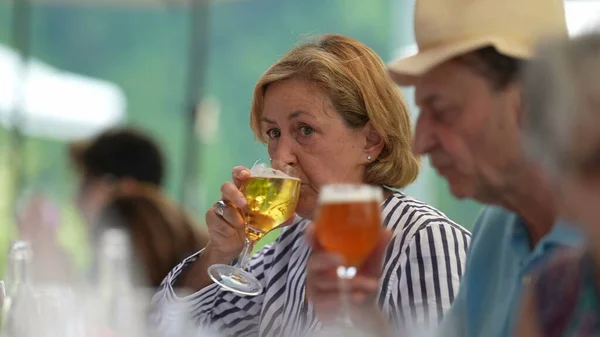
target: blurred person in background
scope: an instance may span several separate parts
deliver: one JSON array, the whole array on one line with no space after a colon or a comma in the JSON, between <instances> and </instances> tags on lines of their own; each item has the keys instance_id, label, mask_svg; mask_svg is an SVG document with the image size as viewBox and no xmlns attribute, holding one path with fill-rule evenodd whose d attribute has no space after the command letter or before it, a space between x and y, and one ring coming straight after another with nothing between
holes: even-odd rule
<instances>
[{"instance_id":1,"label":"blurred person in background","mask_svg":"<svg viewBox=\"0 0 600 337\"><path fill-rule=\"evenodd\" d=\"M225 290L212 282L206 268L217 263L230 264L240 253L244 240L244 222L238 210L246 208L246 200L238 187L251 176L248 168L233 168L233 181L221 185L222 198L228 206L213 207L205 214L211 239L204 250L190 257L172 271L155 297L156 321L160 330L169 331L177 314L173 304L182 304L198 324L217 329L226 336L293 336L309 334L329 323L336 311L330 305L339 285L334 272L339 265L334 256L310 248L318 248L305 238L305 232L313 219L321 186L331 183L369 184L383 187L385 200L381 206L384 231L373 254L386 255L375 263L360 266L357 277L348 283L350 293L367 288L369 297L357 298L351 303L357 328L372 329L380 335L381 321L392 321L396 330L401 331L413 324L439 321L457 293L471 234L434 208L397 191L412 182L418 174L418 159L412 154L410 115L399 91L390 79L380 58L364 44L341 35L326 35L294 48L265 72L256 85L251 111L251 127L256 137L267 145L269 156L297 168L302 182L296 217L287 223L277 240L252 257L248 270L262 283L265 290L256 297L242 296ZM172 287L188 288L192 294L176 293Z\"/></svg>"},{"instance_id":2,"label":"blurred person in background","mask_svg":"<svg viewBox=\"0 0 600 337\"><path fill-rule=\"evenodd\" d=\"M88 143L73 143L70 149L71 158L80 175L80 179L77 197L77 204L85 221L89 225L90 240L94 245L102 228L98 217L105 208L116 208L116 216L122 217L121 226L128 226L133 235L140 236L135 238L143 259L148 259L150 251L158 252L169 245L182 245L171 253L156 259L155 266L148 260L144 261L153 284L157 283L156 278L165 277L161 272L164 268L172 268L171 260L177 258L179 263L183 257L178 254L185 251L188 255L204 247L209 235L199 227L193 228L189 216L183 214L181 210L170 210L173 206L167 206L161 191L164 178L164 155L153 139L139 130L132 128L116 128L105 131ZM165 246L157 246L156 235L162 231ZM161 218L159 209L167 213ZM157 218L148 217L153 211ZM112 199L121 198L118 204ZM148 187L140 190L140 184ZM142 196L144 190L148 192L147 196ZM182 232L191 236L175 234ZM197 248L190 251L190 247Z\"/></svg>"},{"instance_id":3,"label":"blurred person in background","mask_svg":"<svg viewBox=\"0 0 600 337\"><path fill-rule=\"evenodd\" d=\"M139 130L131 128L116 128L105 131L89 142L78 142L70 145L70 154L72 162L79 174L79 182L76 202L85 221L89 224L94 223L94 218L108 200L115 182L122 186L138 182L150 184L158 187L162 187L165 171L164 157L158 145L153 139Z\"/></svg>"},{"instance_id":4,"label":"blurred person in background","mask_svg":"<svg viewBox=\"0 0 600 337\"><path fill-rule=\"evenodd\" d=\"M435 169L447 180L452 194L458 198L471 198L488 205L476 220L465 272L458 296L437 331L439 336L483 336L490 337L511 336L518 312L524 279L529 272L544 264L555 248L579 246L582 238L578 230L557 220L556 196L539 166L529 160L523 148L521 129L527 103L522 96L521 68L533 54L536 41L546 36L563 38L568 37L562 0L416 0L415 33L419 51L416 55L395 61L389 65L390 74L398 84L415 86L415 101L421 110L415 131L414 150L418 155L427 155Z\"/></svg>"},{"instance_id":5,"label":"blurred person in background","mask_svg":"<svg viewBox=\"0 0 600 337\"><path fill-rule=\"evenodd\" d=\"M106 130L88 142L77 142L70 145L69 150L70 158L79 175L76 202L81 215L87 226L90 242L94 243L99 230L96 226L100 213L117 194L117 186L121 195L126 189L133 189L140 183L160 189L164 179L164 156L155 141L141 131L133 128L120 127ZM74 273L66 251L59 245L56 233L60 223L60 215L48 198L41 195L35 195L26 202L18 213L19 234L22 239L31 241L34 252L35 277L40 281L57 282L72 282ZM200 233L199 241L203 247L207 235L198 228L194 230ZM183 247L189 247L188 243L182 242Z\"/></svg>"},{"instance_id":6,"label":"blurred person in background","mask_svg":"<svg viewBox=\"0 0 600 337\"><path fill-rule=\"evenodd\" d=\"M128 182L122 185L116 186L108 201L100 212L96 220L95 230L92 236L95 246L103 231L112 228L124 229L132 241L133 250L135 259L141 263L142 279L148 282L148 286L155 288L159 286L161 281L167 276L168 272L185 258L205 247L209 236L180 208L163 194L156 185Z\"/></svg>"},{"instance_id":7,"label":"blurred person in background","mask_svg":"<svg viewBox=\"0 0 600 337\"><path fill-rule=\"evenodd\" d=\"M69 149L70 158L79 174L79 180L76 199L76 203L82 217L88 226L89 233L93 234L95 230L93 226L100 211L111 198L116 184L123 186L131 185L137 182L141 182L160 187L164 176L164 159L159 147L151 138L140 131L132 128L113 128L105 131L90 141L73 143ZM57 231L60 225L60 212L48 197L39 193L23 199L23 205L17 212L18 228L20 238L31 242L34 253L34 278L40 282L61 283L76 281L74 270L68 254L58 241Z\"/></svg>"},{"instance_id":8,"label":"blurred person in background","mask_svg":"<svg viewBox=\"0 0 600 337\"><path fill-rule=\"evenodd\" d=\"M529 103L523 124L525 128L524 133L532 159L541 163L553 185L562 214L583 228L586 233L586 246L576 249L566 249L556 253L553 259L540 271L535 273L528 285L517 335L530 337L543 336L600 336L600 297L598 276L600 269L600 165L600 33L594 33L569 40L564 40L548 43L541 47L535 60L530 65L526 74L524 92Z\"/></svg>"}]
</instances>

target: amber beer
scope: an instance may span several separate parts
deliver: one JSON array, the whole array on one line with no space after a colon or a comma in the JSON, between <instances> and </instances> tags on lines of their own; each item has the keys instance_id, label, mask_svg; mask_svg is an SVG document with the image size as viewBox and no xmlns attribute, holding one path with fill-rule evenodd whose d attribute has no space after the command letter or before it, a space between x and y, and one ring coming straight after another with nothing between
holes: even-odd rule
<instances>
[{"instance_id":1,"label":"amber beer","mask_svg":"<svg viewBox=\"0 0 600 337\"><path fill-rule=\"evenodd\" d=\"M319 197L319 207L316 221L316 237L321 246L327 251L337 253L343 257L344 266L359 266L377 245L382 228L381 215L381 203L383 198L381 188L367 185L327 185L322 188Z\"/></svg>"},{"instance_id":2,"label":"amber beer","mask_svg":"<svg viewBox=\"0 0 600 337\"><path fill-rule=\"evenodd\" d=\"M258 176L249 178L241 188L242 193L245 195L248 204L246 218L246 234L250 240L259 240L267 233L280 225L293 216L296 208L299 196L301 184L301 180L290 177L266 176Z\"/></svg>"}]
</instances>

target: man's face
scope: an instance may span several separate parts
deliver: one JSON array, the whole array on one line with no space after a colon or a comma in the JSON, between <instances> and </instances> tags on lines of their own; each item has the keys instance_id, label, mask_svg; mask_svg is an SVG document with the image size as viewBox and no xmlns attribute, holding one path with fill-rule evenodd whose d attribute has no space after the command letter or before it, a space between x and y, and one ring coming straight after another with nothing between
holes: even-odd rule
<instances>
[{"instance_id":1,"label":"man's face","mask_svg":"<svg viewBox=\"0 0 600 337\"><path fill-rule=\"evenodd\" d=\"M473 198L486 203L494 203L507 185L507 180L511 178L511 173L520 168L525 162L521 149L519 122L521 107L519 83L511 84L502 89L496 89L489 81L462 61L453 60L442 64L422 76L416 84L415 98L420 111L414 138L414 150L416 154L429 156L432 166L448 181L452 194L458 198Z\"/></svg>"}]
</instances>

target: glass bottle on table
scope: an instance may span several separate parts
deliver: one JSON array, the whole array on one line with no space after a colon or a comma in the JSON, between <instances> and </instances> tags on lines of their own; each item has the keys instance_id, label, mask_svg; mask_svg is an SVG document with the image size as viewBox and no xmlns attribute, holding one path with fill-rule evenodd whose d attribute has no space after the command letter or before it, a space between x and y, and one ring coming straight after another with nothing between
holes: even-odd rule
<instances>
[{"instance_id":1,"label":"glass bottle on table","mask_svg":"<svg viewBox=\"0 0 600 337\"><path fill-rule=\"evenodd\" d=\"M212 280L226 289L244 295L254 296L261 293L263 288L260 282L246 270L249 259L255 245L259 240L272 230L278 227L293 216L296 208L300 192L301 182L295 169L289 165L276 160L258 160L251 169L251 177L243 183L240 189L247 201L247 208L241 211L244 217L246 237L244 247L234 266L219 264L209 266L208 273Z\"/></svg>"},{"instance_id":2,"label":"glass bottle on table","mask_svg":"<svg viewBox=\"0 0 600 337\"><path fill-rule=\"evenodd\" d=\"M101 235L101 245L98 252L99 276L96 292L99 300L98 305L101 328L106 329L113 335L119 337L136 337L147 336L145 315L144 311L145 303L141 286L144 280L136 263L131 236L121 228L106 228Z\"/></svg>"},{"instance_id":3,"label":"glass bottle on table","mask_svg":"<svg viewBox=\"0 0 600 337\"><path fill-rule=\"evenodd\" d=\"M3 336L13 336L26 337L35 335L35 325L28 323L32 320L36 321L37 309L35 302L35 292L32 283L31 277L33 253L32 248L30 243L26 241L15 241L11 243L9 253L7 275L5 283L6 289L6 295L2 304L2 330Z\"/></svg>"}]
</instances>

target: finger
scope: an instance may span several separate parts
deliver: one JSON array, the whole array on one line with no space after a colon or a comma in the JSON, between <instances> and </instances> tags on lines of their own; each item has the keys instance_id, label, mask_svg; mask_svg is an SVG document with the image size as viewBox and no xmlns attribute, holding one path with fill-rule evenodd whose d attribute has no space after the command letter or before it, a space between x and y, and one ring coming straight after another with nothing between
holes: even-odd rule
<instances>
[{"instance_id":1,"label":"finger","mask_svg":"<svg viewBox=\"0 0 600 337\"><path fill-rule=\"evenodd\" d=\"M283 227L292 225L296 219L297 218L297 214L295 212L292 216L279 226L279 227Z\"/></svg>"},{"instance_id":2,"label":"finger","mask_svg":"<svg viewBox=\"0 0 600 337\"><path fill-rule=\"evenodd\" d=\"M313 252L319 252L323 250L323 246L320 243L317 237L316 227L314 223L311 223L308 227L305 232L305 239L307 243L311 248Z\"/></svg>"},{"instance_id":3,"label":"finger","mask_svg":"<svg viewBox=\"0 0 600 337\"><path fill-rule=\"evenodd\" d=\"M317 298L323 294L338 293L340 289L340 283L336 276L330 276L328 277L326 276L324 277L315 278L313 282L307 282L307 290L310 289L309 293L310 293L311 297L315 297Z\"/></svg>"},{"instance_id":4,"label":"finger","mask_svg":"<svg viewBox=\"0 0 600 337\"><path fill-rule=\"evenodd\" d=\"M324 252L314 252L307 263L307 273L317 273L321 272L334 270L342 264L342 258L337 254L330 253Z\"/></svg>"},{"instance_id":5,"label":"finger","mask_svg":"<svg viewBox=\"0 0 600 337\"><path fill-rule=\"evenodd\" d=\"M306 228L304 237L307 243L313 250L313 252L320 250L320 248L316 239L315 227L313 223L312 223Z\"/></svg>"},{"instance_id":6,"label":"finger","mask_svg":"<svg viewBox=\"0 0 600 337\"><path fill-rule=\"evenodd\" d=\"M251 177L251 173L249 169L245 167L241 166L237 166L232 169L232 177L233 181L237 188L241 187L242 183Z\"/></svg>"},{"instance_id":7,"label":"finger","mask_svg":"<svg viewBox=\"0 0 600 337\"><path fill-rule=\"evenodd\" d=\"M221 191L222 199L230 202L237 207L241 209L245 209L247 202L246 198L240 190L234 184L230 182L225 182L221 187Z\"/></svg>"},{"instance_id":8,"label":"finger","mask_svg":"<svg viewBox=\"0 0 600 337\"><path fill-rule=\"evenodd\" d=\"M369 276L378 278L381 273L386 252L389 244L392 238L392 232L387 230L381 232L379 241L377 245L359 269L359 273L366 276Z\"/></svg>"},{"instance_id":9,"label":"finger","mask_svg":"<svg viewBox=\"0 0 600 337\"><path fill-rule=\"evenodd\" d=\"M339 314L340 304L340 299L339 295L335 294L322 296L318 301L311 301L314 307L315 312L317 316L322 323L327 323L333 321Z\"/></svg>"},{"instance_id":10,"label":"finger","mask_svg":"<svg viewBox=\"0 0 600 337\"><path fill-rule=\"evenodd\" d=\"M385 230L381 232L379 241L377 245L371 255L372 258L373 256L373 261L380 265L383 262L384 256L387 250L387 248L392 238L392 232L388 230Z\"/></svg>"},{"instance_id":11,"label":"finger","mask_svg":"<svg viewBox=\"0 0 600 337\"><path fill-rule=\"evenodd\" d=\"M238 229L244 229L245 225L245 221L240 209L231 204L227 205L229 206L223 208L223 214L222 218L232 227Z\"/></svg>"},{"instance_id":12,"label":"finger","mask_svg":"<svg viewBox=\"0 0 600 337\"><path fill-rule=\"evenodd\" d=\"M380 286L378 279L357 275L356 277L348 281L348 288L350 292L359 292L363 293L372 294L378 292Z\"/></svg>"},{"instance_id":13,"label":"finger","mask_svg":"<svg viewBox=\"0 0 600 337\"><path fill-rule=\"evenodd\" d=\"M367 302L374 298L373 297L371 293L367 293L360 291L351 291L349 297L352 304L359 305L363 305Z\"/></svg>"},{"instance_id":14,"label":"finger","mask_svg":"<svg viewBox=\"0 0 600 337\"><path fill-rule=\"evenodd\" d=\"M354 305L359 306L370 305L375 304L377 296L376 298L377 293L355 290L350 292L349 296L350 302Z\"/></svg>"},{"instance_id":15,"label":"finger","mask_svg":"<svg viewBox=\"0 0 600 337\"><path fill-rule=\"evenodd\" d=\"M358 276L357 275L354 279L345 281L346 283L346 290L350 293L363 294L363 297L372 297L376 295L379 289L379 281L376 279ZM307 289L310 289L311 296L315 297L319 297L325 294L334 293L339 293L341 290L341 283L339 279L333 275L329 277L323 277L315 278L313 282L307 282Z\"/></svg>"},{"instance_id":16,"label":"finger","mask_svg":"<svg viewBox=\"0 0 600 337\"><path fill-rule=\"evenodd\" d=\"M208 210L205 218L208 230L211 236L211 237L215 234L228 238L237 236L239 231L234 227L227 222L220 216L214 212L214 206Z\"/></svg>"}]
</instances>

